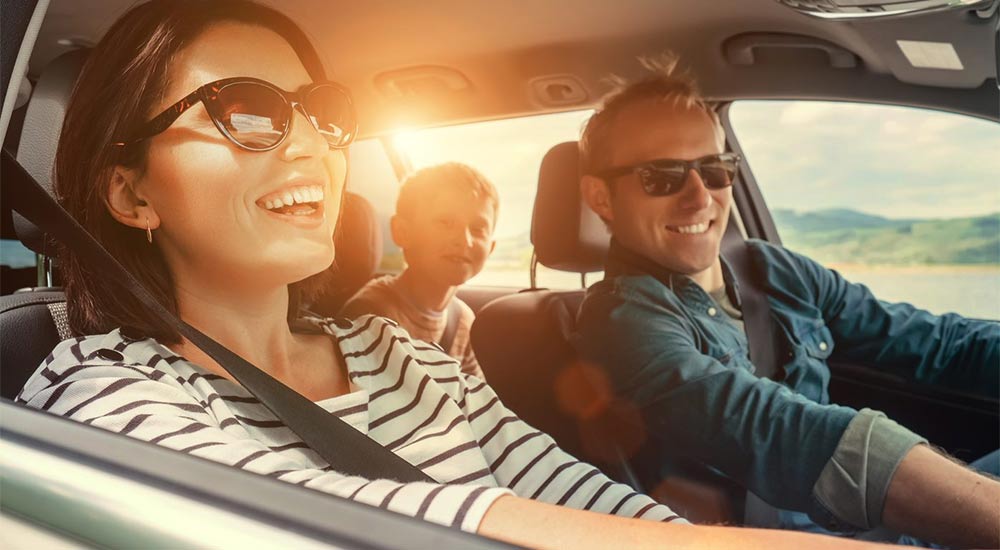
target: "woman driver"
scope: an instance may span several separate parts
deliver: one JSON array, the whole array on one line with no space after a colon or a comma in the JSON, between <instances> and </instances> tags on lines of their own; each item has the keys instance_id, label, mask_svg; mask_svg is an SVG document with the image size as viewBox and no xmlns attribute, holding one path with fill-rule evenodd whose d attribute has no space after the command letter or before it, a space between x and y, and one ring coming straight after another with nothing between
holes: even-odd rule
<instances>
[{"instance_id":1,"label":"woman driver","mask_svg":"<svg viewBox=\"0 0 1000 550\"><path fill-rule=\"evenodd\" d=\"M188 453L416 517L529 546L593 547L694 542L718 544L812 547L850 543L798 534L688 526L667 508L573 459L501 405L486 382L460 374L458 364L433 347L409 340L405 332L383 318L364 317L353 323L313 319L305 332L292 331L287 319L290 286L297 293L334 261L333 239L347 168L345 148L354 138L355 120L346 91L325 81L319 58L299 28L276 11L239 0L155 0L132 9L109 30L90 55L70 102L56 160L55 189L66 208L157 297L180 317L423 470L439 483L403 483L346 476L333 470L203 352L145 312L139 303L112 287L68 250L61 257L73 332L92 335L62 342L26 385L18 399L32 406Z\"/></svg>"}]
</instances>

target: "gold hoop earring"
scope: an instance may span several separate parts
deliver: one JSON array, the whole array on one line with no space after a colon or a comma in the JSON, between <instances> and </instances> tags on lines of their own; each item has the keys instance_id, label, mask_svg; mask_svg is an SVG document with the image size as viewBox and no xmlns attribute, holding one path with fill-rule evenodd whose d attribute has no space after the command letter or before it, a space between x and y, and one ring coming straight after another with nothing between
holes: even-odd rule
<instances>
[{"instance_id":1,"label":"gold hoop earring","mask_svg":"<svg viewBox=\"0 0 1000 550\"><path fill-rule=\"evenodd\" d=\"M148 243L152 244L152 234L150 226L148 216L146 219L146 235Z\"/></svg>"}]
</instances>

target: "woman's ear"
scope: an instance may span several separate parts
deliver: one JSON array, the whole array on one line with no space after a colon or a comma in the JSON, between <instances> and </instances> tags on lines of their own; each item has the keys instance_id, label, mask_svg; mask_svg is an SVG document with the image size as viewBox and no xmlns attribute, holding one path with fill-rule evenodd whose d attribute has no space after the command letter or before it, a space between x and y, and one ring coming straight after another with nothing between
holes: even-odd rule
<instances>
[{"instance_id":1,"label":"woman's ear","mask_svg":"<svg viewBox=\"0 0 1000 550\"><path fill-rule=\"evenodd\" d=\"M111 180L107 193L106 202L109 212L114 219L125 225L144 230L148 227L154 229L159 226L160 221L154 207L149 201L136 191L136 185L138 181L137 171L120 166L116 166L112 175Z\"/></svg>"},{"instance_id":2,"label":"woman's ear","mask_svg":"<svg viewBox=\"0 0 1000 550\"><path fill-rule=\"evenodd\" d=\"M580 185L581 196L588 206L601 218L607 223L613 222L614 218L614 214L611 202L611 192L608 183L602 179L590 175L586 175L581 178Z\"/></svg>"}]
</instances>

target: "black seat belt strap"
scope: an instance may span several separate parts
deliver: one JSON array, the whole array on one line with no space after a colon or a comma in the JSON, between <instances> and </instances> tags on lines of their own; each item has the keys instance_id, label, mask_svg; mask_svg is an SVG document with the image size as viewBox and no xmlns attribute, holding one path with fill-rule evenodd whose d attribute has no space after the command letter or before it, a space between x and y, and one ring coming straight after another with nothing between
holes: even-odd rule
<instances>
[{"instance_id":1,"label":"black seat belt strap","mask_svg":"<svg viewBox=\"0 0 1000 550\"><path fill-rule=\"evenodd\" d=\"M356 475L371 479L394 479L400 481L433 481L429 476L338 418L283 384L216 341L183 321L165 308L114 258L61 207L5 149L2 154L2 202L29 220L45 233L61 242L91 266L100 268L102 274L119 284L143 303L151 313L171 326L216 361L335 470L343 474Z\"/></svg>"},{"instance_id":2,"label":"black seat belt strap","mask_svg":"<svg viewBox=\"0 0 1000 550\"><path fill-rule=\"evenodd\" d=\"M743 319L744 329L747 336L750 358L756 369L755 375L762 378L773 378L779 372L777 348L777 341L774 336L774 326L771 317L771 309L763 282L752 268L748 246L741 234L731 239L730 244L725 245L724 255L738 283L740 303ZM738 231L732 221L726 231Z\"/></svg>"}]
</instances>

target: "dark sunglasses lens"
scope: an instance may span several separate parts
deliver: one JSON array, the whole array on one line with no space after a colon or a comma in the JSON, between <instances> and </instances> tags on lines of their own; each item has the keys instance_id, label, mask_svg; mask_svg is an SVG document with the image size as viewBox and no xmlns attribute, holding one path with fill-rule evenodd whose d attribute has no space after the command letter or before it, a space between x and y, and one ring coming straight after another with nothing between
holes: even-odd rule
<instances>
[{"instance_id":1,"label":"dark sunglasses lens","mask_svg":"<svg viewBox=\"0 0 1000 550\"><path fill-rule=\"evenodd\" d=\"M263 85L243 82L226 86L218 93L219 118L233 139L248 148L262 150L272 147L280 141L285 132L289 119L289 108L282 96L275 91Z\"/></svg>"},{"instance_id":2,"label":"dark sunglasses lens","mask_svg":"<svg viewBox=\"0 0 1000 550\"><path fill-rule=\"evenodd\" d=\"M655 196L664 196L672 194L680 190L683 185L685 179L686 171L684 166L680 164L676 166L660 166L642 171L640 174L644 190L648 195Z\"/></svg>"},{"instance_id":3,"label":"dark sunglasses lens","mask_svg":"<svg viewBox=\"0 0 1000 550\"><path fill-rule=\"evenodd\" d=\"M734 180L737 168L735 161L728 159L719 159L704 163L701 168L701 176L706 186L711 189L721 189L731 186Z\"/></svg>"},{"instance_id":4,"label":"dark sunglasses lens","mask_svg":"<svg viewBox=\"0 0 1000 550\"><path fill-rule=\"evenodd\" d=\"M346 147L354 140L357 124L357 120L353 106L348 95L338 87L329 85L322 85L311 90L305 100L305 108L312 119L313 124L329 143L331 147L337 148Z\"/></svg>"}]
</instances>

